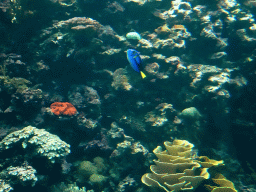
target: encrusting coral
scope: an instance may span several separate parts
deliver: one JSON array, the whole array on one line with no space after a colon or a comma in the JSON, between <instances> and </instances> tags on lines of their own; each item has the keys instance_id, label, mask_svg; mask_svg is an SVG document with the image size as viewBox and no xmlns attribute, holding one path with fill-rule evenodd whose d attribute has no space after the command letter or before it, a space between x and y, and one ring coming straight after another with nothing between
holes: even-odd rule
<instances>
[{"instance_id":1,"label":"encrusting coral","mask_svg":"<svg viewBox=\"0 0 256 192\"><path fill-rule=\"evenodd\" d=\"M76 114L77 112L76 108L70 103L66 102L56 102L52 103L50 107L52 112L56 115L67 115L71 116Z\"/></svg>"},{"instance_id":2,"label":"encrusting coral","mask_svg":"<svg viewBox=\"0 0 256 192\"><path fill-rule=\"evenodd\" d=\"M158 157L158 160L154 160L155 164L150 166L152 173L147 173L143 175L141 179L144 184L150 187L160 188L168 192L172 191L191 190L195 190L199 186L202 181L210 178L210 174L208 172L208 168L219 165L223 165L223 161L212 160L204 156L196 157L193 151L194 145L185 140L174 140L172 143L167 141L164 144L167 150L163 151L160 146L154 149L153 153ZM205 185L205 188L210 191L230 191L234 192L236 191L232 182L228 180L221 174L217 174L210 180L217 186Z\"/></svg>"}]
</instances>

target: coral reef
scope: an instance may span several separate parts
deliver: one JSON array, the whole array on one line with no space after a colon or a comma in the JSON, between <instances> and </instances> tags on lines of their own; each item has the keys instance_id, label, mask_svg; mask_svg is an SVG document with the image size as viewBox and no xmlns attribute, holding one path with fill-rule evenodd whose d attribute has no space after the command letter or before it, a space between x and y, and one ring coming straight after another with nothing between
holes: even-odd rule
<instances>
[{"instance_id":1,"label":"coral reef","mask_svg":"<svg viewBox=\"0 0 256 192\"><path fill-rule=\"evenodd\" d=\"M143 176L144 183L156 186L156 190L162 189L168 191L175 189L221 191L234 191L234 185L243 191L255 188L255 174L256 166L252 154L243 149L256 145L255 128L256 120L255 107L256 41L255 2L248 0L221 0L217 1L193 0L149 0L123 0L119 1L87 0L46 0L42 1L16 0L2 0L0 4L0 106L0 139L1 158L0 163L0 186L3 191L15 190L20 191L41 189L47 191L53 186L53 191L86 191L85 187L97 191L132 191L141 192L149 190L139 180L153 160L154 154L148 152L161 143L169 139L180 138L192 141L203 154L215 159L223 159L226 165L221 176L218 165L224 162L209 159L205 156L197 157L190 143L174 140L174 143L164 142L167 150L163 151L158 147L153 151L158 158L151 168L152 172ZM136 49L143 59L142 66L147 78L142 79L133 71L125 56L128 49ZM179 153L167 155L173 146L184 150L186 155L178 158ZM170 170L177 174L163 175ZM207 172L211 174L209 180ZM224 175L232 181L227 180Z\"/></svg>"}]
</instances>

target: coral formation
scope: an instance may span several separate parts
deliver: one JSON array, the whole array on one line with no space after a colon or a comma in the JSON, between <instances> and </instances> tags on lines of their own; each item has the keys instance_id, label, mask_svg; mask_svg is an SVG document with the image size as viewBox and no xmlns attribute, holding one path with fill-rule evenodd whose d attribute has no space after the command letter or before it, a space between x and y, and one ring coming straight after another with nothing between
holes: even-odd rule
<instances>
[{"instance_id":1,"label":"coral formation","mask_svg":"<svg viewBox=\"0 0 256 192\"><path fill-rule=\"evenodd\" d=\"M222 174L218 174L214 176L211 180L214 184L215 185L209 185L211 184L207 185L207 183L205 186L208 191L213 192L237 192L233 183L225 178Z\"/></svg>"},{"instance_id":2,"label":"coral formation","mask_svg":"<svg viewBox=\"0 0 256 192\"><path fill-rule=\"evenodd\" d=\"M128 39L139 40L141 39L141 35L140 37L139 33L135 32L130 32L126 34L126 38Z\"/></svg>"},{"instance_id":3,"label":"coral formation","mask_svg":"<svg viewBox=\"0 0 256 192\"><path fill-rule=\"evenodd\" d=\"M210 181L209 184L207 182L203 183L204 188L205 188L209 191L215 191L226 192L224 191L236 192L234 185L231 181L227 180L223 175L219 173L214 173L212 177L208 172L208 168L215 166L223 165L223 161L218 161L210 159L205 156L197 156L193 151L194 145L185 140L177 140L177 139L172 142L164 142L166 149L164 152L160 146L156 147L153 152L159 159L154 161L156 165L151 165L150 168L153 173L148 173L143 175L141 179L143 183L150 187L155 187L160 188L168 192L171 191L195 190L204 180ZM213 182L214 184L210 183Z\"/></svg>"},{"instance_id":4,"label":"coral formation","mask_svg":"<svg viewBox=\"0 0 256 192\"><path fill-rule=\"evenodd\" d=\"M89 179L89 180L92 185L96 185L101 186L104 184L105 181L106 183L107 177L104 176L99 174L94 173L94 174L91 175Z\"/></svg>"},{"instance_id":5,"label":"coral formation","mask_svg":"<svg viewBox=\"0 0 256 192\"><path fill-rule=\"evenodd\" d=\"M159 127L164 125L168 120L172 120L169 118L174 117L175 109L174 109L172 104L164 103L162 103L157 106L156 106L154 111L152 111L148 112L145 116L145 122L147 122L151 123L151 126L154 126Z\"/></svg>"},{"instance_id":6,"label":"coral formation","mask_svg":"<svg viewBox=\"0 0 256 192\"><path fill-rule=\"evenodd\" d=\"M5 180L0 179L0 190L4 192L8 192L12 190L14 189L9 185L9 184L4 181Z\"/></svg>"},{"instance_id":7,"label":"coral formation","mask_svg":"<svg viewBox=\"0 0 256 192\"><path fill-rule=\"evenodd\" d=\"M127 71L125 69L121 68L117 69L113 74L113 81L111 85L113 87L117 90L119 90L119 89L128 91L132 89L132 85L129 83L129 79L127 75Z\"/></svg>"},{"instance_id":8,"label":"coral formation","mask_svg":"<svg viewBox=\"0 0 256 192\"><path fill-rule=\"evenodd\" d=\"M183 110L182 111L179 115L181 117L187 119L192 119L196 120L200 118L201 116L200 112L194 107L190 107L188 108L187 108Z\"/></svg>"},{"instance_id":9,"label":"coral formation","mask_svg":"<svg viewBox=\"0 0 256 192\"><path fill-rule=\"evenodd\" d=\"M52 112L56 115L65 115L72 116L76 114L77 112L76 108L70 103L66 102L56 102L52 103L50 107Z\"/></svg>"},{"instance_id":10,"label":"coral formation","mask_svg":"<svg viewBox=\"0 0 256 192\"><path fill-rule=\"evenodd\" d=\"M14 180L16 177L17 181L16 182L21 184L24 185L28 185L28 184L25 183L31 183L30 185L33 186L35 186L36 181L38 180L36 176L35 175L36 171L32 166L14 167L11 166L6 169L8 175L11 175L8 177L14 177Z\"/></svg>"},{"instance_id":11,"label":"coral formation","mask_svg":"<svg viewBox=\"0 0 256 192\"><path fill-rule=\"evenodd\" d=\"M30 158L34 157L32 156L37 156L46 157L53 163L57 160L69 154L70 152L70 146L59 138L58 136L51 134L43 129L38 129L34 127L30 126L28 126L22 129L23 130L16 131L6 136L0 143L0 150L3 151L14 147L18 144L20 144L21 145L23 149L30 148L30 146L33 146L33 151L30 151Z\"/></svg>"},{"instance_id":12,"label":"coral formation","mask_svg":"<svg viewBox=\"0 0 256 192\"><path fill-rule=\"evenodd\" d=\"M98 190L102 188L104 183L107 181L107 177L103 175L106 174L107 168L108 170L108 165L104 160L104 159L100 157L96 157L93 159L93 163L89 161L84 161L80 162L78 168L77 166L77 171L75 175L76 181L80 183L86 183L84 182L88 181L88 183L98 189Z\"/></svg>"},{"instance_id":13,"label":"coral formation","mask_svg":"<svg viewBox=\"0 0 256 192\"><path fill-rule=\"evenodd\" d=\"M193 162L193 157L191 152L194 145L184 140L174 140L173 143L165 142L164 144L167 150L163 151L159 145L153 152L160 159L154 161L156 165L151 165L150 169L151 169L152 173L145 174L142 178L142 182L148 186L153 187L158 187L163 189L168 192L171 191L189 190L194 189L204 180L210 177L209 173L207 172L207 168L202 168L200 164L194 161Z\"/></svg>"},{"instance_id":14,"label":"coral formation","mask_svg":"<svg viewBox=\"0 0 256 192\"><path fill-rule=\"evenodd\" d=\"M80 188L75 184L77 183L67 184L66 184L62 182L60 184L56 185L53 186L51 190L53 192L89 192L93 192L93 190L88 190L86 191L86 188L84 187Z\"/></svg>"}]
</instances>

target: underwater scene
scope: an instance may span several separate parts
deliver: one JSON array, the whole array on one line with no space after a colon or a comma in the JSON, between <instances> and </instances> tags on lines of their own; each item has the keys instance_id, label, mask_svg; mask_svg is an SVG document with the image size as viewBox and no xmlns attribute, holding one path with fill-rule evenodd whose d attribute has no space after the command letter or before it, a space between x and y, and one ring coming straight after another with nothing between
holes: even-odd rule
<instances>
[{"instance_id":1,"label":"underwater scene","mask_svg":"<svg viewBox=\"0 0 256 192\"><path fill-rule=\"evenodd\" d=\"M0 0L0 192L178 192L256 192L256 163L255 159L256 133L256 0Z\"/></svg>"}]
</instances>

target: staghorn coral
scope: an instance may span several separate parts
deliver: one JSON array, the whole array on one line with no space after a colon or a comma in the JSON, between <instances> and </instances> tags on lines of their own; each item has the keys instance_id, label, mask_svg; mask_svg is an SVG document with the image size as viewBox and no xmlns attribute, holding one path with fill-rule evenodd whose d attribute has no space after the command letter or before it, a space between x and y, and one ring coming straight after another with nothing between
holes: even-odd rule
<instances>
[{"instance_id":1,"label":"staghorn coral","mask_svg":"<svg viewBox=\"0 0 256 192\"><path fill-rule=\"evenodd\" d=\"M54 102L56 103L52 103L50 107L52 112L56 115L67 115L72 116L76 114L77 112L76 108L70 103L66 102Z\"/></svg>"},{"instance_id":2,"label":"staghorn coral","mask_svg":"<svg viewBox=\"0 0 256 192\"><path fill-rule=\"evenodd\" d=\"M16 131L6 136L0 143L0 151L2 151L13 147L19 144L25 149L30 146L34 146L33 151L30 151L30 157L37 156L47 157L53 164L56 160L57 160L69 154L70 152L70 145L61 140L58 136L51 134L43 129L38 129L34 127L30 126L28 126L22 129L23 130Z\"/></svg>"},{"instance_id":3,"label":"staghorn coral","mask_svg":"<svg viewBox=\"0 0 256 192\"><path fill-rule=\"evenodd\" d=\"M143 183L147 185L147 186L161 188L168 192L170 191L191 190L195 189L203 180L208 179L210 175L207 171L207 168L202 168L201 165L193 160L192 149L194 145L184 140L174 140L173 143L169 142L163 142L167 150L163 151L159 145L153 152L159 159L154 161L157 165L151 165L150 168L153 173L148 173L143 175L141 179Z\"/></svg>"}]
</instances>

